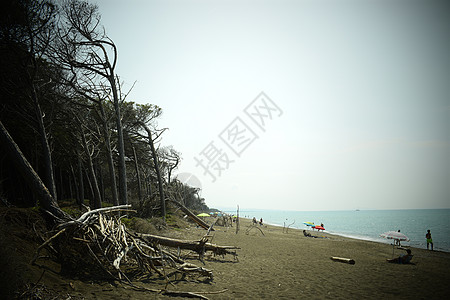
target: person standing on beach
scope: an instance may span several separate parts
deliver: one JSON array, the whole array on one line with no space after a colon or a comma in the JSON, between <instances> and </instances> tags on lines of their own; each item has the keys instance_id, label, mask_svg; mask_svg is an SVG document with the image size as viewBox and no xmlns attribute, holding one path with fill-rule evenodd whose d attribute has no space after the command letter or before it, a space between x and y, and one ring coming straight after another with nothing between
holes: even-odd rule
<instances>
[{"instance_id":1,"label":"person standing on beach","mask_svg":"<svg viewBox=\"0 0 450 300\"><path fill-rule=\"evenodd\" d=\"M401 245L401 243L399 239L394 239L394 245L402 246ZM398 231L400 234L400 229Z\"/></svg>"},{"instance_id":2,"label":"person standing on beach","mask_svg":"<svg viewBox=\"0 0 450 300\"><path fill-rule=\"evenodd\" d=\"M429 244L431 244L431 249L433 252L433 244L432 237L430 231L431 230L427 230L426 236L427 244L427 251L429 248Z\"/></svg>"}]
</instances>

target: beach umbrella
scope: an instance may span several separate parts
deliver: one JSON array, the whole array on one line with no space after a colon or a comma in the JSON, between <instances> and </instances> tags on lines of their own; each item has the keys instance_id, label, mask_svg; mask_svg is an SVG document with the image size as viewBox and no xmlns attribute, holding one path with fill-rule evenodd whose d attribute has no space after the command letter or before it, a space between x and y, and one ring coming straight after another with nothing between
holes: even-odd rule
<instances>
[{"instance_id":1,"label":"beach umbrella","mask_svg":"<svg viewBox=\"0 0 450 300\"><path fill-rule=\"evenodd\" d=\"M207 217L210 215L206 213L201 213L196 216L201 217Z\"/></svg>"},{"instance_id":2,"label":"beach umbrella","mask_svg":"<svg viewBox=\"0 0 450 300\"><path fill-rule=\"evenodd\" d=\"M380 236L387 239L392 239L400 241L409 241L410 239L404 234L400 232L396 231L387 231L389 232L382 233Z\"/></svg>"},{"instance_id":3,"label":"beach umbrella","mask_svg":"<svg viewBox=\"0 0 450 300\"><path fill-rule=\"evenodd\" d=\"M388 239L391 239L399 241L410 241L410 239L404 234L400 232L396 231L390 231L380 234L380 238L381 237ZM393 243L393 256L394 254L394 249L395 243Z\"/></svg>"},{"instance_id":4,"label":"beach umbrella","mask_svg":"<svg viewBox=\"0 0 450 300\"><path fill-rule=\"evenodd\" d=\"M325 230L325 228L321 226L317 225L316 225L312 227L320 231L321 230Z\"/></svg>"},{"instance_id":5,"label":"beach umbrella","mask_svg":"<svg viewBox=\"0 0 450 300\"><path fill-rule=\"evenodd\" d=\"M303 222L303 224L305 224L307 226L314 227L315 226L313 222Z\"/></svg>"}]
</instances>

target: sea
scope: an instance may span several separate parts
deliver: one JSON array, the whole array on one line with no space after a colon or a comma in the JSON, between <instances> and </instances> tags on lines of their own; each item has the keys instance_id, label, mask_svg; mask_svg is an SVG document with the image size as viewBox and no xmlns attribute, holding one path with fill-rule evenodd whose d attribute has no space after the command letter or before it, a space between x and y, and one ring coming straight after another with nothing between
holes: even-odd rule
<instances>
[{"instance_id":1,"label":"sea","mask_svg":"<svg viewBox=\"0 0 450 300\"><path fill-rule=\"evenodd\" d=\"M379 236L381 234L388 231L400 231L406 235L410 240L409 242L401 241L402 245L426 249L426 240L425 235L428 229L431 231L435 250L450 252L450 209L425 209L403 210L364 210L342 211L298 211L264 210L258 209L248 210L239 210L239 216L250 218L256 217L257 220L263 219L264 223L277 226L289 226L289 228L305 229L309 229L303 222L312 222L317 225L323 224L326 232L333 234L351 238L391 244L393 240L388 240ZM236 215L236 211L229 210L224 212Z\"/></svg>"}]
</instances>

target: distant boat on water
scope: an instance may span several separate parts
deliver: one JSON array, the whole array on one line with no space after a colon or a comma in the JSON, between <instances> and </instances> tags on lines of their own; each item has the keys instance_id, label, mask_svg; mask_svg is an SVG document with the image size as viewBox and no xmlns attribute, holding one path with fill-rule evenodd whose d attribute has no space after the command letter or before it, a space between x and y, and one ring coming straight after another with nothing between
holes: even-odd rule
<instances>
[{"instance_id":1,"label":"distant boat on water","mask_svg":"<svg viewBox=\"0 0 450 300\"><path fill-rule=\"evenodd\" d=\"M356 209L356 211L360 211L360 209Z\"/></svg>"}]
</instances>

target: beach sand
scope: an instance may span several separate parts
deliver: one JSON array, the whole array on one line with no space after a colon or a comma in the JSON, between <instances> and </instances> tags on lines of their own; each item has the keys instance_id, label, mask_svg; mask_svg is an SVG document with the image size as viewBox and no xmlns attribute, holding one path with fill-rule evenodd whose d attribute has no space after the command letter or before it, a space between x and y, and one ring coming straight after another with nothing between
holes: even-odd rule
<instances>
[{"instance_id":1,"label":"beach sand","mask_svg":"<svg viewBox=\"0 0 450 300\"><path fill-rule=\"evenodd\" d=\"M211 299L372 299L443 299L448 298L450 277L450 253L411 248L414 264L404 265L386 263L386 259L392 258L392 245L351 239L317 232L308 231L323 238L305 238L301 230L289 229L286 233L282 227L266 226L261 227L264 235L254 227L247 233L251 220L240 219L240 231L236 234L236 227L216 227L211 242L220 245L231 245L240 247L237 261L230 256L205 259L204 265L196 259L188 262L214 270L214 282L185 281L181 280L171 282L166 289L177 291L206 292L205 296ZM46 266L47 271L42 275L43 269L30 270L28 276L30 282L36 282L41 275L40 283L44 283L48 289L57 291L62 295L69 295L74 299L175 299L161 294L137 291L124 286L105 282L76 279L59 274L57 264ZM190 228L171 231L170 235L174 237L198 240L205 234L205 230L192 226ZM154 289L164 289L164 280L157 282L136 282L139 285ZM331 261L332 256L350 258L355 261L355 265ZM397 256L405 251L394 249Z\"/></svg>"},{"instance_id":2,"label":"beach sand","mask_svg":"<svg viewBox=\"0 0 450 300\"><path fill-rule=\"evenodd\" d=\"M241 218L239 234L235 233L235 228L216 227L213 242L222 245L238 245L239 262L206 261L206 267L215 270L215 281L209 285L191 285L183 283L177 286L180 290L200 291L198 290L212 291L229 290L222 294L207 296L213 299L325 299L387 299L391 298L402 299L443 299L448 297L450 290L450 253L411 248L414 264L404 265L387 263L385 259L392 258L392 245L346 238L308 230L311 234L326 238L309 238L304 236L302 230L290 229L286 233L282 227L262 226L263 236L259 230L253 229L246 235L246 230L252 222ZM351 258L355 261L354 265L332 261L331 257ZM203 235L202 231L193 230L190 234L190 238L195 239ZM395 249L395 257L406 252L403 250Z\"/></svg>"}]
</instances>

